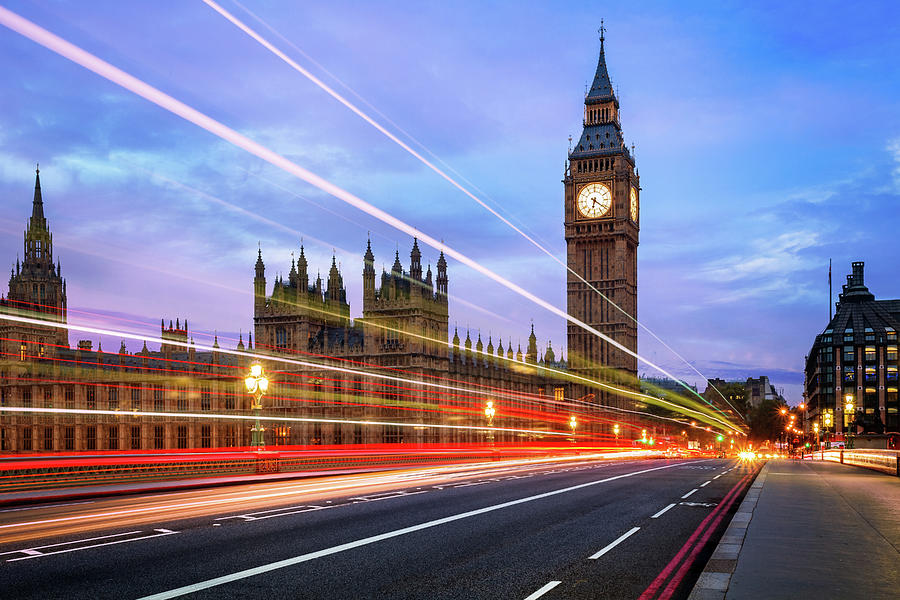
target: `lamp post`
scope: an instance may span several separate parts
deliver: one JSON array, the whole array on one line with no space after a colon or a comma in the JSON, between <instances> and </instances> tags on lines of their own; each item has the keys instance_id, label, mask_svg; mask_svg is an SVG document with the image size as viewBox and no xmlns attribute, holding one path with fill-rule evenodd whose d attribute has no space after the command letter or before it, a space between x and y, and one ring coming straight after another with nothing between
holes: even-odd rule
<instances>
[{"instance_id":1,"label":"lamp post","mask_svg":"<svg viewBox=\"0 0 900 600\"><path fill-rule=\"evenodd\" d=\"M251 430L252 434L251 442L251 446L255 447L257 451L261 451L264 447L264 442L263 429L260 423L259 417L262 406L261 401L262 397L268 388L269 380L264 374L262 364L255 363L250 366L250 373L245 379L245 385L248 392L254 398L251 407L254 411L256 417L254 426Z\"/></svg>"},{"instance_id":2,"label":"lamp post","mask_svg":"<svg viewBox=\"0 0 900 600\"><path fill-rule=\"evenodd\" d=\"M572 436L571 440L573 444L576 443L575 435L575 431L577 427L577 421L576 417L572 414L569 421L569 425L572 431Z\"/></svg>"},{"instance_id":3,"label":"lamp post","mask_svg":"<svg viewBox=\"0 0 900 600\"><path fill-rule=\"evenodd\" d=\"M487 425L490 429L488 431L488 441L492 446L494 443L493 426L493 418L496 411L493 405L493 401L487 400L486 405L484 412L488 422Z\"/></svg>"},{"instance_id":4,"label":"lamp post","mask_svg":"<svg viewBox=\"0 0 900 600\"><path fill-rule=\"evenodd\" d=\"M613 428L614 434L615 434L616 444L618 447L618 440L619 436L620 428L619 424L615 424Z\"/></svg>"}]
</instances>

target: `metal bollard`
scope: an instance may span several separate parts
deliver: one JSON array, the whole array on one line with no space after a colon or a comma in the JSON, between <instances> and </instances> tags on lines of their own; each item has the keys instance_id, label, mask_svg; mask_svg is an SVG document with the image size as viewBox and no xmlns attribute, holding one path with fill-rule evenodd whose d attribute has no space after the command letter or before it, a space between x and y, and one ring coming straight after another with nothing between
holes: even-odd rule
<instances>
[{"instance_id":1,"label":"metal bollard","mask_svg":"<svg viewBox=\"0 0 900 600\"><path fill-rule=\"evenodd\" d=\"M843 447L840 451L840 464L844 464L844 450Z\"/></svg>"},{"instance_id":2,"label":"metal bollard","mask_svg":"<svg viewBox=\"0 0 900 600\"><path fill-rule=\"evenodd\" d=\"M896 458L896 474L899 478L900 476L900 454L897 454L895 458Z\"/></svg>"}]
</instances>

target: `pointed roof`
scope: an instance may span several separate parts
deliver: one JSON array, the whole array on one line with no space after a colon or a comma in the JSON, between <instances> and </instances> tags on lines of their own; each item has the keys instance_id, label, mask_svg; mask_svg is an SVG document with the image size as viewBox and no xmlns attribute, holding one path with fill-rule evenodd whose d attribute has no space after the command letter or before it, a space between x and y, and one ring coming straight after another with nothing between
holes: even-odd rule
<instances>
[{"instance_id":1,"label":"pointed roof","mask_svg":"<svg viewBox=\"0 0 900 600\"><path fill-rule=\"evenodd\" d=\"M401 274L401 276L403 272L402 265L399 258L399 249L395 253L395 261L392 267L392 273Z\"/></svg>"},{"instance_id":2,"label":"pointed roof","mask_svg":"<svg viewBox=\"0 0 900 600\"><path fill-rule=\"evenodd\" d=\"M591 87L586 96L585 100L586 104L591 104L606 101L615 100L615 95L612 86L607 67L605 57L605 28L601 19L600 37L601 47L597 66Z\"/></svg>"},{"instance_id":3,"label":"pointed roof","mask_svg":"<svg viewBox=\"0 0 900 600\"><path fill-rule=\"evenodd\" d=\"M364 257L366 264L374 264L374 255L371 248L371 241L370 237L367 241L367 248Z\"/></svg>"},{"instance_id":4,"label":"pointed roof","mask_svg":"<svg viewBox=\"0 0 900 600\"><path fill-rule=\"evenodd\" d=\"M42 198L39 175L39 167L36 167L36 175L33 205L32 220L36 223L44 219Z\"/></svg>"}]
</instances>

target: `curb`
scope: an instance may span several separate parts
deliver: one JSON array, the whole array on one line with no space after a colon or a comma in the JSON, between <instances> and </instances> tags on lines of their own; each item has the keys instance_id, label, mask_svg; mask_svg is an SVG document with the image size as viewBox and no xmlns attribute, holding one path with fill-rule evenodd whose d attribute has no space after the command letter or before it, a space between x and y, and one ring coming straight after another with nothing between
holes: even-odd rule
<instances>
[{"instance_id":1,"label":"curb","mask_svg":"<svg viewBox=\"0 0 900 600\"><path fill-rule=\"evenodd\" d=\"M765 464L751 486L695 585L688 600L723 600L729 587L745 538L746 533L768 473L768 463Z\"/></svg>"}]
</instances>

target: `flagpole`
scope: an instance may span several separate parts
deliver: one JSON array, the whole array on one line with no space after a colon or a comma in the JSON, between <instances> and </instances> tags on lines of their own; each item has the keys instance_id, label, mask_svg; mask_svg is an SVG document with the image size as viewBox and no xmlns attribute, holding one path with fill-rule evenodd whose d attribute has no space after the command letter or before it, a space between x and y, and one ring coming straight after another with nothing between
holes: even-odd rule
<instances>
[{"instance_id":1,"label":"flagpole","mask_svg":"<svg viewBox=\"0 0 900 600\"><path fill-rule=\"evenodd\" d=\"M829 269L828 273L829 291L829 324L832 318L833 297L832 286L832 261L833 260L829 259Z\"/></svg>"}]
</instances>

